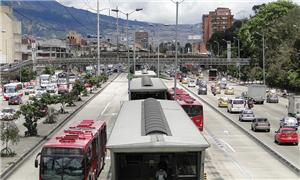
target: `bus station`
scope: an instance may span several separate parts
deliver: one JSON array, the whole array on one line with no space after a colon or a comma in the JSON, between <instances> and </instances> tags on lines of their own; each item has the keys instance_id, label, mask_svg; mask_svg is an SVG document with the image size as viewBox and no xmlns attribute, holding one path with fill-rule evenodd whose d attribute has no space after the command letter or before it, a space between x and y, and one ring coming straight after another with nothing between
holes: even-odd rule
<instances>
[{"instance_id":1,"label":"bus station","mask_svg":"<svg viewBox=\"0 0 300 180\"><path fill-rule=\"evenodd\" d=\"M167 99L167 90L168 90L166 86L162 80L158 78L153 78L146 76L139 78L134 78L130 81L129 94L129 99L132 100L142 99L151 98L151 97L157 99Z\"/></svg>"},{"instance_id":2,"label":"bus station","mask_svg":"<svg viewBox=\"0 0 300 180\"><path fill-rule=\"evenodd\" d=\"M163 171L167 175L166 179L179 180L194 180L203 179L204 171L204 165L205 151L209 146L208 142L198 130L189 117L176 101L162 100L157 100L149 98L145 100L125 101L122 105L120 112L110 136L107 146L111 154L111 164L112 180L152 180L156 178L158 172Z\"/></svg>"}]
</instances>

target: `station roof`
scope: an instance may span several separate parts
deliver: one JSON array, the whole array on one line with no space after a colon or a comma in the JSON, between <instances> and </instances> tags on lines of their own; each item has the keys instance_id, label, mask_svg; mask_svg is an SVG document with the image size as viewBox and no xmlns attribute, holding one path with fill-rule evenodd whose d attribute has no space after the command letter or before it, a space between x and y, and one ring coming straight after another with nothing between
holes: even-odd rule
<instances>
[{"instance_id":1,"label":"station roof","mask_svg":"<svg viewBox=\"0 0 300 180\"><path fill-rule=\"evenodd\" d=\"M140 77L146 76L153 77L157 77L157 75L154 71L148 70L141 70L139 71L135 71L134 76L135 78Z\"/></svg>"},{"instance_id":2,"label":"station roof","mask_svg":"<svg viewBox=\"0 0 300 180\"><path fill-rule=\"evenodd\" d=\"M143 106L144 100L135 100L133 101L126 101L123 103L107 144L107 148L114 152L172 152L201 151L209 147L209 145L207 141L182 108L176 101L162 100L156 100L161 111L165 123L165 128L164 132L159 133L144 133L144 129L146 129L145 122L143 122L143 116L146 106ZM161 124L159 121L158 124L156 118L154 121L154 126ZM153 111L149 113L155 114Z\"/></svg>"},{"instance_id":3,"label":"station roof","mask_svg":"<svg viewBox=\"0 0 300 180\"><path fill-rule=\"evenodd\" d=\"M130 81L130 91L133 92L148 92L163 91L167 91L167 87L166 86L162 80L158 78L142 77L144 78L135 78ZM144 86L143 83L144 80L142 79L150 79L152 85L148 85Z\"/></svg>"}]
</instances>

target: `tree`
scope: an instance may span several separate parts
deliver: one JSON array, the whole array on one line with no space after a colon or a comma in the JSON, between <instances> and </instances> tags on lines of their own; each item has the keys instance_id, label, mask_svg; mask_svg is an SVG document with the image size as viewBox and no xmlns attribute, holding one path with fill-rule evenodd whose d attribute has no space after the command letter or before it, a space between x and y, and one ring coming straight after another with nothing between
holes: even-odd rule
<instances>
[{"instance_id":1,"label":"tree","mask_svg":"<svg viewBox=\"0 0 300 180\"><path fill-rule=\"evenodd\" d=\"M38 107L32 103L28 103L24 105L21 105L20 110L21 114L25 117L25 122L23 124L27 129L27 131L25 131L25 136L36 136L38 134L37 131L37 122L41 117Z\"/></svg>"},{"instance_id":2,"label":"tree","mask_svg":"<svg viewBox=\"0 0 300 180\"><path fill-rule=\"evenodd\" d=\"M21 68L21 72L19 73L17 78L19 81L22 80L22 82L27 82L31 80L35 79L36 75L36 73L32 71L32 69L25 67L26 68ZM20 76L21 74L21 78Z\"/></svg>"},{"instance_id":3,"label":"tree","mask_svg":"<svg viewBox=\"0 0 300 180\"><path fill-rule=\"evenodd\" d=\"M18 143L20 138L19 135L19 130L16 125L13 121L8 121L4 122L2 121L0 129L1 129L0 136L1 142L2 140L2 145L6 145L5 146L1 151L1 157L11 157L15 155L15 152L12 151L11 148L8 147L9 142L13 143L11 144L16 144Z\"/></svg>"},{"instance_id":4,"label":"tree","mask_svg":"<svg viewBox=\"0 0 300 180\"><path fill-rule=\"evenodd\" d=\"M78 80L76 80L73 86L72 90L74 95L77 96L77 100L78 98L78 97L85 89L84 85Z\"/></svg>"},{"instance_id":5,"label":"tree","mask_svg":"<svg viewBox=\"0 0 300 180\"><path fill-rule=\"evenodd\" d=\"M53 75L55 73L55 69L54 68L50 66L46 66L44 72L42 73L47 74Z\"/></svg>"}]
</instances>

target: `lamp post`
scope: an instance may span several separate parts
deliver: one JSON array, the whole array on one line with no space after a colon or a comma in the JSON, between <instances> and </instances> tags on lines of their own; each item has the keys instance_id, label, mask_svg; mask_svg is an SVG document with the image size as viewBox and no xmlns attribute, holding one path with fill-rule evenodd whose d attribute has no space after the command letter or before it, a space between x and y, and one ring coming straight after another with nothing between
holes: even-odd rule
<instances>
[{"instance_id":1,"label":"lamp post","mask_svg":"<svg viewBox=\"0 0 300 180\"><path fill-rule=\"evenodd\" d=\"M100 16L99 12L105 10L109 9L110 8L106 8L99 10L99 0L97 0L97 74L99 77L100 73L100 51L101 53L100 46Z\"/></svg>"},{"instance_id":2,"label":"lamp post","mask_svg":"<svg viewBox=\"0 0 300 180\"><path fill-rule=\"evenodd\" d=\"M172 0L171 1L176 4L176 31L175 46L175 70L174 85L174 100L176 100L176 90L177 76L178 60L178 5L184 1L184 0L174 2L176 1Z\"/></svg>"},{"instance_id":3,"label":"lamp post","mask_svg":"<svg viewBox=\"0 0 300 180\"><path fill-rule=\"evenodd\" d=\"M118 11L119 12L125 15L126 15L126 31L127 47L127 51L128 67L128 89L129 99L131 99L129 91L130 89L130 65L129 50L129 45L128 30L128 21L129 15L135 12L143 10L142 8L138 8L133 11L129 13L125 13L117 8L116 9L112 9L112 11L116 12L118 15Z\"/></svg>"},{"instance_id":4,"label":"lamp post","mask_svg":"<svg viewBox=\"0 0 300 180\"><path fill-rule=\"evenodd\" d=\"M261 34L257 32L254 33L262 37L262 41L263 51L262 49L263 57L263 80L264 86L266 84L265 81L265 37L264 33L262 34Z\"/></svg>"},{"instance_id":5,"label":"lamp post","mask_svg":"<svg viewBox=\"0 0 300 180\"><path fill-rule=\"evenodd\" d=\"M219 47L220 45L218 41L215 41L213 42L217 44L217 48L218 52L217 50L218 53L217 54L219 58Z\"/></svg>"},{"instance_id":6,"label":"lamp post","mask_svg":"<svg viewBox=\"0 0 300 180\"><path fill-rule=\"evenodd\" d=\"M228 73L228 58L226 61L226 73ZM226 51L227 49L228 43L229 42L224 39L221 40L225 42L226 42ZM228 55L227 53L226 57L229 58L227 57Z\"/></svg>"},{"instance_id":7,"label":"lamp post","mask_svg":"<svg viewBox=\"0 0 300 180\"><path fill-rule=\"evenodd\" d=\"M240 40L238 38L234 37L233 36L234 40L236 40L238 43L238 68L239 78L239 82L240 80L241 75L240 72Z\"/></svg>"}]
</instances>

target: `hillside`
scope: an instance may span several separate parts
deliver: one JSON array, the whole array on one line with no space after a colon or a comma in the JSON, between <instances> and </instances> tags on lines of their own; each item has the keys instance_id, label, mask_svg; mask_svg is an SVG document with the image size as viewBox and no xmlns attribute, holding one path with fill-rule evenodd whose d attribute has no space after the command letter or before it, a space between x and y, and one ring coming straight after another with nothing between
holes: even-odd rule
<instances>
[{"instance_id":1,"label":"hillside","mask_svg":"<svg viewBox=\"0 0 300 180\"><path fill-rule=\"evenodd\" d=\"M30 20L32 20L33 28L33 35L43 37L58 37L60 38L65 37L67 31L76 31L80 33L84 36L91 34L96 34L96 14L85 10L65 6L53 0L42 0L37 1L2 1L1 4L13 6L14 14L22 23L22 33L27 35L27 28ZM101 32L106 35L110 34L116 30L116 18L111 16L101 15L101 25L100 23ZM199 23L195 25L179 25L179 33L181 36L181 40L185 39L189 35L200 34L200 28ZM167 27L162 24L155 24L158 30L163 33L164 40L170 40L174 39L174 35L175 25L167 26ZM142 29L149 30L152 28L148 22L134 21L129 21L129 25L130 29ZM120 32L122 33L126 24L126 20L120 18L119 22L120 28Z\"/></svg>"}]
</instances>

